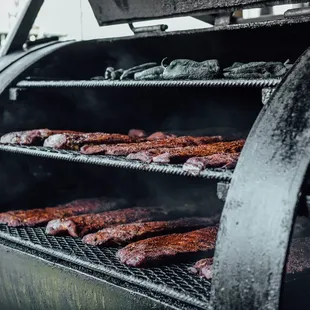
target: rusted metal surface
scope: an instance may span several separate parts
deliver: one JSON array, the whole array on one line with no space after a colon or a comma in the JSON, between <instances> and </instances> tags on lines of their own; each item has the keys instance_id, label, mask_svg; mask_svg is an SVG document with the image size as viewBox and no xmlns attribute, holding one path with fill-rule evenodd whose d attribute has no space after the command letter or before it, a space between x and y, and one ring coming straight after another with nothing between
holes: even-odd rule
<instances>
[{"instance_id":1,"label":"rusted metal surface","mask_svg":"<svg viewBox=\"0 0 310 310\"><path fill-rule=\"evenodd\" d=\"M215 256L215 266L212 293L213 309L243 309L278 309L283 277L283 271L297 204L310 159L310 87L309 83L310 75L310 49L308 49L296 63L291 72L280 84L258 117L249 135L233 176L222 215Z\"/></svg>"}]
</instances>

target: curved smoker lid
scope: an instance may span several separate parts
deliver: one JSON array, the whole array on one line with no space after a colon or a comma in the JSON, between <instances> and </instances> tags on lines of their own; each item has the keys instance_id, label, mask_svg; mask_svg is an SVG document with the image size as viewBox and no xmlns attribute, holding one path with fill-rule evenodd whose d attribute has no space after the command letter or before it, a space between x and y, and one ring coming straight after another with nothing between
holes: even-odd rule
<instances>
[{"instance_id":1,"label":"curved smoker lid","mask_svg":"<svg viewBox=\"0 0 310 310\"><path fill-rule=\"evenodd\" d=\"M88 0L91 6L95 16L100 26L122 23L126 23L145 20L184 15L196 15L204 13L215 13L221 11L234 10L240 8L259 7L269 5L306 2L306 0L245 0Z\"/></svg>"}]
</instances>

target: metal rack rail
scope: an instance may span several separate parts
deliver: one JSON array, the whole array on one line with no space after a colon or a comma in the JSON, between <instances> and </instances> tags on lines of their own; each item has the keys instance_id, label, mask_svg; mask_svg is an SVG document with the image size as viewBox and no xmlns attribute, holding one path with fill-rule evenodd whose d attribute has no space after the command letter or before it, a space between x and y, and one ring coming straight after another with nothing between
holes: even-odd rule
<instances>
[{"instance_id":1,"label":"metal rack rail","mask_svg":"<svg viewBox=\"0 0 310 310\"><path fill-rule=\"evenodd\" d=\"M280 83L281 79L216 79L214 80L176 80L136 81L132 80L124 81L95 80L24 80L17 83L17 87L26 88L89 88L112 87L254 87L258 88L275 87Z\"/></svg>"}]
</instances>

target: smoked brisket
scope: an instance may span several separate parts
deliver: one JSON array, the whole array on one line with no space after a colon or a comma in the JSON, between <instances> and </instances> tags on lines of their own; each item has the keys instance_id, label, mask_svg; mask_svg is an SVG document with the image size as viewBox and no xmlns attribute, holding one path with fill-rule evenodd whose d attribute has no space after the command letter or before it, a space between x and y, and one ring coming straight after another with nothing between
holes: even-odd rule
<instances>
[{"instance_id":1,"label":"smoked brisket","mask_svg":"<svg viewBox=\"0 0 310 310\"><path fill-rule=\"evenodd\" d=\"M104 197L99 197L101 198L83 199L75 200L71 202L61 205L55 207L51 207L39 209L25 210L19 210L11 211L0 213L0 223L15 227L26 226L33 226L42 225L54 219L66 217L75 215L88 213L95 212L99 212L122 208L127 205L126 201L122 199L111 199Z\"/></svg>"},{"instance_id":2,"label":"smoked brisket","mask_svg":"<svg viewBox=\"0 0 310 310\"><path fill-rule=\"evenodd\" d=\"M0 143L8 143L22 145L42 145L44 140L45 139L52 135L59 134L68 133L73 134L71 133L77 134L78 132L66 130L60 130L40 129L33 129L35 130L20 131L8 133L0 137Z\"/></svg>"},{"instance_id":3,"label":"smoked brisket","mask_svg":"<svg viewBox=\"0 0 310 310\"><path fill-rule=\"evenodd\" d=\"M92 233L109 226L129 223L136 222L144 222L161 219L165 219L168 213L161 208L129 208L121 210L111 211L95 214L87 214L78 216L74 216L50 221L47 225L46 229L46 233L51 235L68 234L74 237L82 237L87 234Z\"/></svg>"},{"instance_id":4,"label":"smoked brisket","mask_svg":"<svg viewBox=\"0 0 310 310\"><path fill-rule=\"evenodd\" d=\"M193 230L213 225L215 225L219 220L218 216L213 218L187 218L171 221L162 221L139 223L134 223L114 226L112 227L106 228L95 233L84 236L82 241L87 244L108 246L111 245L122 245L147 238L170 233L179 233Z\"/></svg>"},{"instance_id":5,"label":"smoked brisket","mask_svg":"<svg viewBox=\"0 0 310 310\"><path fill-rule=\"evenodd\" d=\"M193 257L193 254L210 254L214 251L218 228L214 226L202 229L180 234L174 234L150 238L132 243L119 250L116 255L120 260L123 263L129 266L140 267L161 263L174 259L178 260L178 262L190 254L190 257Z\"/></svg>"},{"instance_id":6,"label":"smoked brisket","mask_svg":"<svg viewBox=\"0 0 310 310\"><path fill-rule=\"evenodd\" d=\"M223 137L219 136L201 137L184 136L182 137L178 137L162 139L137 143L122 144L112 145L98 145L94 146L90 145L86 145L80 149L83 154L102 154L120 156L125 156L130 154L148 150L153 149L159 149L164 148L166 149L189 146L195 146L222 141Z\"/></svg>"}]
</instances>

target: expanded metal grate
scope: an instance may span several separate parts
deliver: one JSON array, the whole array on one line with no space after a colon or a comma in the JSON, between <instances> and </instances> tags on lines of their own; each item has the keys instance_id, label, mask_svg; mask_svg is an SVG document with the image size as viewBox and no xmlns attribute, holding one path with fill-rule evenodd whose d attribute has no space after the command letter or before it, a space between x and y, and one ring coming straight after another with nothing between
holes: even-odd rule
<instances>
[{"instance_id":1,"label":"expanded metal grate","mask_svg":"<svg viewBox=\"0 0 310 310\"><path fill-rule=\"evenodd\" d=\"M96 155L85 155L76 151L58 150L44 147L30 146L19 146L15 145L3 144L0 147L0 151L4 151L48 158L83 163L91 164L114 167L131 169L149 171L186 176L191 176L190 174L182 169L182 165L164 164L158 164L154 163L148 164L133 160L129 160L124 157L120 156ZM231 179L233 173L231 170L221 169L206 169L195 176L206 179L215 179L223 181L227 181Z\"/></svg>"},{"instance_id":2,"label":"expanded metal grate","mask_svg":"<svg viewBox=\"0 0 310 310\"><path fill-rule=\"evenodd\" d=\"M17 86L25 88L58 88L79 87L87 88L110 87L256 87L260 88L271 87L275 87L280 83L281 79L277 78L272 79L225 79L203 80L186 80L182 81L180 80L176 81L170 80L144 81L118 81L96 80L26 80L18 82Z\"/></svg>"},{"instance_id":3,"label":"expanded metal grate","mask_svg":"<svg viewBox=\"0 0 310 310\"><path fill-rule=\"evenodd\" d=\"M164 295L200 309L206 309L208 305L211 283L207 280L191 274L187 268L193 264L191 263L174 264L160 267L156 267L144 269L129 267L121 263L116 259L115 254L118 248L106 247L96 247L83 244L79 238L49 236L45 234L44 229L40 227L36 228L14 228L4 225L0 225L0 237L4 239L9 240L52 256L113 277L128 282Z\"/></svg>"}]
</instances>

